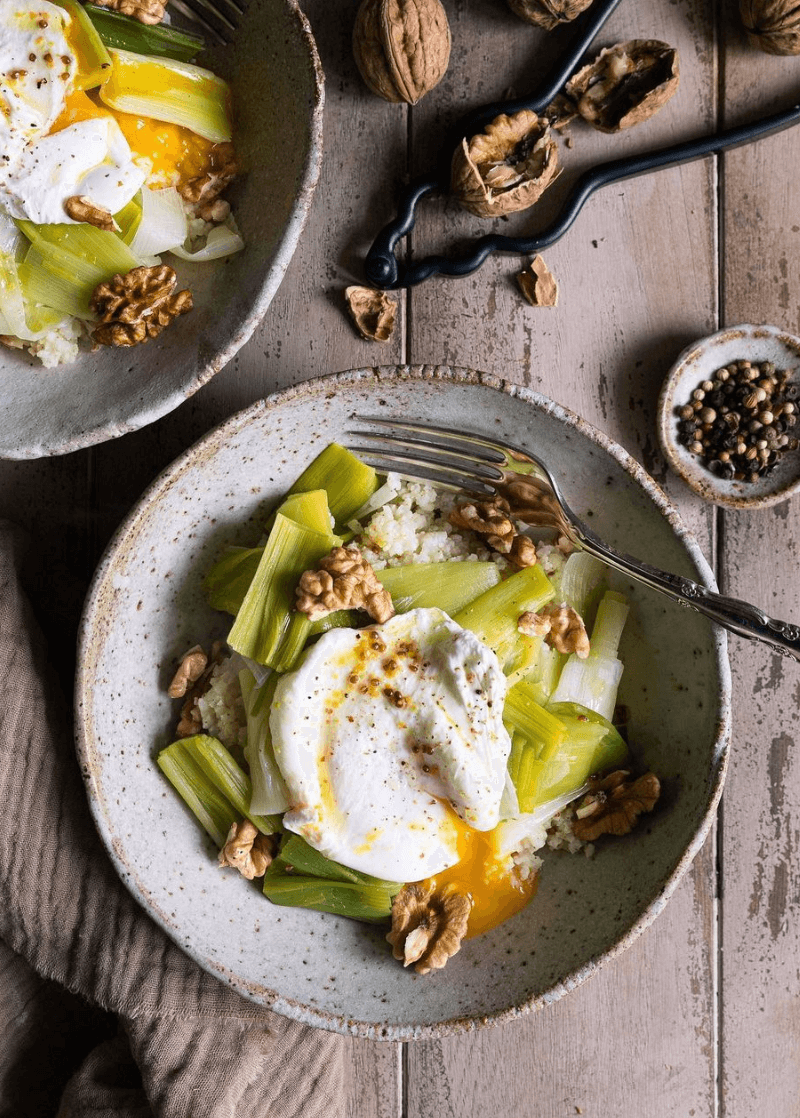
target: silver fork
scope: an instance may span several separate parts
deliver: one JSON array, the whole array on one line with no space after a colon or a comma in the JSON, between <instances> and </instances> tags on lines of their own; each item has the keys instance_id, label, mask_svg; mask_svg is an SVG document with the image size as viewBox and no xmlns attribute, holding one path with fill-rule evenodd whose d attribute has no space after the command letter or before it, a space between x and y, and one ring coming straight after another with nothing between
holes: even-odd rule
<instances>
[{"instance_id":1,"label":"silver fork","mask_svg":"<svg viewBox=\"0 0 800 1118\"><path fill-rule=\"evenodd\" d=\"M244 8L235 0L179 0L169 0L169 5L188 21L199 25L217 41L226 45L230 42L225 33L236 33L238 21L244 14Z\"/></svg>"},{"instance_id":2,"label":"silver fork","mask_svg":"<svg viewBox=\"0 0 800 1118\"><path fill-rule=\"evenodd\" d=\"M460 433L428 424L355 416L356 421L380 428L379 432L363 431L352 432L353 438L367 441L357 445L350 442L348 447L377 469L427 480L444 487L484 498L498 495L508 500L513 517L534 527L551 529L567 537L576 548L582 549L613 568L695 610L737 635L766 643L784 655L800 660L800 626L773 619L760 609L744 601L722 596L687 578L666 572L614 549L599 538L569 507L556 480L541 459L526 451L466 432Z\"/></svg>"}]
</instances>

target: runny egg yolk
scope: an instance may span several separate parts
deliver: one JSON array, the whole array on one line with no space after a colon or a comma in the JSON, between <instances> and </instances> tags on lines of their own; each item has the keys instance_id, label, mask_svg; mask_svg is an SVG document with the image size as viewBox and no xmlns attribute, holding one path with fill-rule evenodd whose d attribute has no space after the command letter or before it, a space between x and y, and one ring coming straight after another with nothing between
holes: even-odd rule
<instances>
[{"instance_id":1,"label":"runny egg yolk","mask_svg":"<svg viewBox=\"0 0 800 1118\"><path fill-rule=\"evenodd\" d=\"M178 186L207 172L211 166L210 152L213 146L211 142L180 126L120 112L98 104L92 97L83 92L75 91L67 96L64 108L50 131L55 133L77 122L94 118L111 116L116 120L128 143L134 158L147 160L150 180L153 186Z\"/></svg>"},{"instance_id":2,"label":"runny egg yolk","mask_svg":"<svg viewBox=\"0 0 800 1118\"><path fill-rule=\"evenodd\" d=\"M480 832L469 827L453 813L453 818L457 827L459 862L422 882L438 890L451 883L459 892L469 894L473 902L467 928L466 939L488 931L509 918L526 906L536 892L539 875L531 873L526 880L520 880L515 873L509 872L507 860L499 860L493 832Z\"/></svg>"}]
</instances>

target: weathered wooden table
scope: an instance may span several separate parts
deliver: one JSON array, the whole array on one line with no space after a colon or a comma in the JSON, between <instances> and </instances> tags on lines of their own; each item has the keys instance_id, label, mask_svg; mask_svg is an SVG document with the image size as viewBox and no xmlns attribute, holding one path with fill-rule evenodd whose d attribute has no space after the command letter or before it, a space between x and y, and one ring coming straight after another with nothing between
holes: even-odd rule
<instances>
[{"instance_id":1,"label":"weathered wooden table","mask_svg":"<svg viewBox=\"0 0 800 1118\"><path fill-rule=\"evenodd\" d=\"M350 51L353 0L306 0L327 76L324 166L308 226L282 287L256 336L230 366L174 413L143 431L65 458L0 464L0 513L27 525L59 577L53 588L51 637L68 660L80 595L110 533L155 474L215 423L274 389L348 367L409 362L472 366L533 387L578 412L625 446L669 492L715 565L721 587L786 618L800 618L800 504L795 500L755 513L724 512L704 504L666 471L655 438L654 407L663 376L680 348L722 324L769 322L800 333L800 128L730 154L624 183L593 197L569 235L544 255L562 286L558 309L532 309L517 296L515 258L496 258L466 280L433 280L401 297L400 325L386 346L358 340L343 312L343 287L360 281L362 252L391 212L395 182L428 169L447 122L474 105L531 89L554 42L515 18L502 0L445 0L454 38L449 72L439 87L412 110L375 100L360 82ZM558 1004L514 1024L455 1039L404 1046L349 1040L349 1113L360 1118L423 1116L661 1118L800 1114L800 762L794 755L795 712L800 698L800 665L733 638L734 735L731 765L718 825L664 913L631 949ZM597 43L636 37L665 39L681 50L679 94L651 122L613 139L576 127L569 165L580 168L601 157L673 142L788 106L800 90L800 60L770 58L747 45L733 5L709 0L622 3ZM54 1113L60 1085L90 1046L113 1028L110 1020L35 976L20 959L0 952L0 1112L17 1117ZM419 255L484 227L447 201L425 206L410 246Z\"/></svg>"}]
</instances>

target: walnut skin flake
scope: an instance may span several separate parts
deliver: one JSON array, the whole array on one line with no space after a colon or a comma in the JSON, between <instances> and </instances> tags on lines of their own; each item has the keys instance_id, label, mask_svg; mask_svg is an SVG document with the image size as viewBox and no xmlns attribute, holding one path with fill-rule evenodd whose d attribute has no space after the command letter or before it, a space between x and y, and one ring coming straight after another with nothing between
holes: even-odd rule
<instances>
[{"instance_id":1,"label":"walnut skin flake","mask_svg":"<svg viewBox=\"0 0 800 1118\"><path fill-rule=\"evenodd\" d=\"M649 772L633 781L628 770L618 770L604 777L595 777L590 780L590 790L576 810L576 817L572 824L574 836L583 841L592 842L603 834L624 835L631 831L640 814L652 811L660 795L660 783L655 773Z\"/></svg>"},{"instance_id":2,"label":"walnut skin flake","mask_svg":"<svg viewBox=\"0 0 800 1118\"><path fill-rule=\"evenodd\" d=\"M336 610L354 608L366 610L373 619L382 624L395 615L390 593L381 585L371 566L356 546L335 548L320 560L318 569L304 572L296 590L297 602L295 607L313 622Z\"/></svg>"},{"instance_id":3,"label":"walnut skin flake","mask_svg":"<svg viewBox=\"0 0 800 1118\"><path fill-rule=\"evenodd\" d=\"M608 133L615 133L647 120L675 94L679 81L678 52L667 43L650 40L632 40L603 50L593 61L575 74L565 86L566 93L576 104L578 113L598 130Z\"/></svg>"},{"instance_id":4,"label":"walnut skin flake","mask_svg":"<svg viewBox=\"0 0 800 1118\"><path fill-rule=\"evenodd\" d=\"M451 172L451 191L464 208L477 216L490 218L525 209L533 205L558 175L558 152L547 119L527 110L523 110L511 116L502 113L486 126L483 132L463 141L454 153Z\"/></svg>"},{"instance_id":5,"label":"walnut skin flake","mask_svg":"<svg viewBox=\"0 0 800 1118\"><path fill-rule=\"evenodd\" d=\"M524 297L532 306L543 307L554 307L558 306L559 287L557 282L541 256L537 254L526 270L517 275L518 284Z\"/></svg>"},{"instance_id":6,"label":"walnut skin flake","mask_svg":"<svg viewBox=\"0 0 800 1118\"><path fill-rule=\"evenodd\" d=\"M344 292L350 314L361 336L367 340L386 342L391 337L396 323L397 303L384 292L361 286L350 286Z\"/></svg>"},{"instance_id":7,"label":"walnut skin flake","mask_svg":"<svg viewBox=\"0 0 800 1118\"><path fill-rule=\"evenodd\" d=\"M454 886L450 885L436 892L430 884L410 884L404 886L394 899L392 907L392 929L385 938L393 946L393 956L407 966L413 964L417 973L424 975L435 969L442 969L451 957L459 951L472 907L472 898L456 891Z\"/></svg>"},{"instance_id":8,"label":"walnut skin flake","mask_svg":"<svg viewBox=\"0 0 800 1118\"><path fill-rule=\"evenodd\" d=\"M263 876L273 859L276 849L275 841L271 836L263 835L248 819L231 825L226 841L219 854L218 865L237 869L248 881Z\"/></svg>"}]
</instances>

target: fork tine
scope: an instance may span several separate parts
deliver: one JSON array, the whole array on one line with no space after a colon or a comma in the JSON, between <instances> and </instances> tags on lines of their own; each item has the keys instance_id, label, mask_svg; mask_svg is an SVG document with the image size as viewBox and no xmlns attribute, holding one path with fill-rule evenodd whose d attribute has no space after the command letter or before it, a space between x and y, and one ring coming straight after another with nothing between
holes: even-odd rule
<instances>
[{"instance_id":1,"label":"fork tine","mask_svg":"<svg viewBox=\"0 0 800 1118\"><path fill-rule=\"evenodd\" d=\"M498 467L504 460L502 454L461 442L454 446L437 445L431 441L401 434L358 430L348 433L353 437L365 438L390 443L392 447L399 446L417 448L423 451L433 451L438 455L444 454L459 461L491 468ZM471 445L469 454L465 449L467 445Z\"/></svg>"},{"instance_id":2,"label":"fork tine","mask_svg":"<svg viewBox=\"0 0 800 1118\"><path fill-rule=\"evenodd\" d=\"M367 416L354 416L357 421L364 422L397 430L404 430L415 434L426 435L436 435L442 438L471 446L484 448L485 454L481 460L498 464L504 463L506 459L504 449L497 443L478 435L467 432L456 432L450 429L440 427L435 425Z\"/></svg>"},{"instance_id":3,"label":"fork tine","mask_svg":"<svg viewBox=\"0 0 800 1118\"><path fill-rule=\"evenodd\" d=\"M228 40L210 23L198 12L191 7L183 0L169 0L172 7L191 22L198 24L214 38L218 42L224 45L228 45Z\"/></svg>"},{"instance_id":4,"label":"fork tine","mask_svg":"<svg viewBox=\"0 0 800 1118\"><path fill-rule=\"evenodd\" d=\"M485 496L492 496L495 491L490 482L466 475L463 471L437 463L434 469L426 462L408 455L390 453L379 449L359 447L350 445L348 449L359 454L365 463L382 472L397 473L404 477L425 480L454 491L465 490Z\"/></svg>"},{"instance_id":5,"label":"fork tine","mask_svg":"<svg viewBox=\"0 0 800 1118\"><path fill-rule=\"evenodd\" d=\"M434 468L445 467L469 474L479 480L490 482L499 482L503 480L503 474L499 467L492 462L445 447L439 447L427 442L410 438L402 438L392 435L359 431L350 433L352 437L365 438L376 445L351 448L362 452L382 454L390 453L409 461L416 461L420 464L428 464Z\"/></svg>"}]
</instances>

